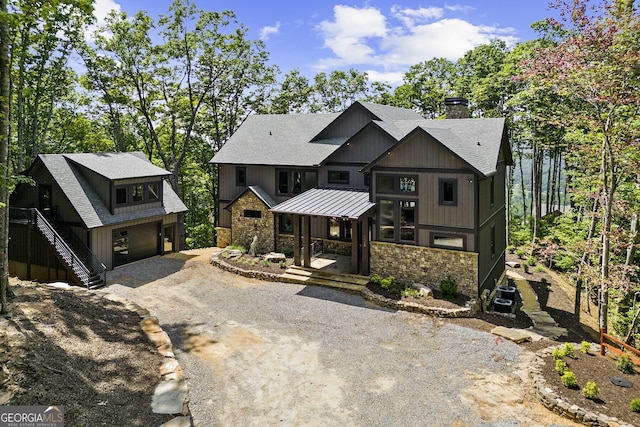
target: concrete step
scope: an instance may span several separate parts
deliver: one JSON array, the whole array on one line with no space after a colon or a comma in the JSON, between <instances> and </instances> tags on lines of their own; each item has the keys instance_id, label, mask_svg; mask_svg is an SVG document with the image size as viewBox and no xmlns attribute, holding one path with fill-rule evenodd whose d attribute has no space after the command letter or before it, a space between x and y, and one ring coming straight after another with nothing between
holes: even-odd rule
<instances>
[{"instance_id":1,"label":"concrete step","mask_svg":"<svg viewBox=\"0 0 640 427\"><path fill-rule=\"evenodd\" d=\"M362 285L366 285L369 281L368 277L353 274L339 273L324 271L311 268L296 266L291 266L285 273L307 277L315 277L340 282L357 284Z\"/></svg>"},{"instance_id":2,"label":"concrete step","mask_svg":"<svg viewBox=\"0 0 640 427\"><path fill-rule=\"evenodd\" d=\"M361 292L367 283L363 284L342 281L334 280L318 276L291 273L288 271L280 276L295 282L307 285L315 285L339 289L354 292Z\"/></svg>"}]
</instances>

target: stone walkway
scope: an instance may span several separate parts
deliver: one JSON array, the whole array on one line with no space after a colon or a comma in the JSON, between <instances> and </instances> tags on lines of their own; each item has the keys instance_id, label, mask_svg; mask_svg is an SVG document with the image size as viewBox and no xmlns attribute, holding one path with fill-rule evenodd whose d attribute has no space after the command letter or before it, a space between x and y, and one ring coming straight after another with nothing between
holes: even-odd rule
<instances>
[{"instance_id":1,"label":"stone walkway","mask_svg":"<svg viewBox=\"0 0 640 427\"><path fill-rule=\"evenodd\" d=\"M551 316L547 312L542 310L539 304L537 296L526 279L513 271L507 270L507 276L514 281L522 299L523 305L521 309L532 321L534 325L532 331L547 338L554 339L567 335L567 330L559 326Z\"/></svg>"}]
</instances>

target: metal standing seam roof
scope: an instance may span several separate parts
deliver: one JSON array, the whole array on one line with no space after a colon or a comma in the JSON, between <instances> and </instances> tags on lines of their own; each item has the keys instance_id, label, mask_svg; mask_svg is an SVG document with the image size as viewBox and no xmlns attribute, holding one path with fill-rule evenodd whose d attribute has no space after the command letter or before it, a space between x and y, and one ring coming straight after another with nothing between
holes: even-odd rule
<instances>
[{"instance_id":1,"label":"metal standing seam roof","mask_svg":"<svg viewBox=\"0 0 640 427\"><path fill-rule=\"evenodd\" d=\"M352 219L358 219L375 208L376 204L369 201L369 193L365 191L332 189L314 188L277 205L271 209L272 212L279 213L320 216L325 217L336 217Z\"/></svg>"}]
</instances>

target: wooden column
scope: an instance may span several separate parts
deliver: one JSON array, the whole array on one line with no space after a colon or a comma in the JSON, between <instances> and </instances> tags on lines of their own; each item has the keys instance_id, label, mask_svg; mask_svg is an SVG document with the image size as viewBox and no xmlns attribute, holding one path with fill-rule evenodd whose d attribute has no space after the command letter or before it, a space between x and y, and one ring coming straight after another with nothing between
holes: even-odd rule
<instances>
[{"instance_id":1,"label":"wooden column","mask_svg":"<svg viewBox=\"0 0 640 427\"><path fill-rule=\"evenodd\" d=\"M360 235L358 228L358 224L359 224L358 220L353 220L352 218L351 223L351 238L352 242L351 255L351 273L358 274L358 262L359 256L358 258Z\"/></svg>"},{"instance_id":2,"label":"wooden column","mask_svg":"<svg viewBox=\"0 0 640 427\"><path fill-rule=\"evenodd\" d=\"M362 229L362 234L361 257L361 268L359 274L363 275L368 276L370 272L369 257L369 238L370 222L370 218L366 217L361 223Z\"/></svg>"},{"instance_id":3,"label":"wooden column","mask_svg":"<svg viewBox=\"0 0 640 427\"><path fill-rule=\"evenodd\" d=\"M302 216L302 229L304 249L303 252L303 265L306 267L311 267L311 218L308 214L304 216Z\"/></svg>"},{"instance_id":4,"label":"wooden column","mask_svg":"<svg viewBox=\"0 0 640 427\"><path fill-rule=\"evenodd\" d=\"M294 265L301 266L301 244L302 246L301 237L300 216L293 213L293 225L294 241L293 245L294 255Z\"/></svg>"}]
</instances>

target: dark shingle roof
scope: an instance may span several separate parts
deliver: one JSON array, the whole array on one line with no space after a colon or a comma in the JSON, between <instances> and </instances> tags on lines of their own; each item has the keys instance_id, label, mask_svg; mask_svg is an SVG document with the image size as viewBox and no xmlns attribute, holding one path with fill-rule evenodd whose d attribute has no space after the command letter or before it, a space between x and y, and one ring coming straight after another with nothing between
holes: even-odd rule
<instances>
[{"instance_id":1,"label":"dark shingle roof","mask_svg":"<svg viewBox=\"0 0 640 427\"><path fill-rule=\"evenodd\" d=\"M169 172L152 164L151 162L147 160L143 153L85 153L63 154L64 157L108 179L113 180L131 178L138 178L160 176L169 176ZM142 158L138 155L142 154Z\"/></svg>"},{"instance_id":2,"label":"dark shingle roof","mask_svg":"<svg viewBox=\"0 0 640 427\"><path fill-rule=\"evenodd\" d=\"M375 208L375 203L370 202L368 192L364 191L330 189L314 188L288 200L279 204L270 210L277 213L309 215L355 219L359 218L368 212Z\"/></svg>"},{"instance_id":3,"label":"dark shingle roof","mask_svg":"<svg viewBox=\"0 0 640 427\"><path fill-rule=\"evenodd\" d=\"M312 138L333 121L339 114L298 114L292 115L281 114L277 115L250 115L246 120L212 159L210 163L231 164L277 165L315 166L336 150L347 138L342 138L310 142Z\"/></svg>"},{"instance_id":4,"label":"dark shingle roof","mask_svg":"<svg viewBox=\"0 0 640 427\"><path fill-rule=\"evenodd\" d=\"M82 158L84 165L91 164L92 159L101 158L103 163L100 167L100 170L107 173L110 164L116 170L120 169L119 162L140 167L144 174L140 176L140 171L132 171L130 176L124 176L119 172L111 174L120 178L158 176L163 176L170 173L152 165L148 160L144 160L135 153L112 153L106 156L99 155L57 154L47 154L38 156L60 187L67 198L82 220L87 228L92 228L158 216L187 211L186 207L168 183L163 181L163 206L114 215L110 212L109 208L95 191L70 158ZM152 169L142 163L147 163L153 167L156 173L147 175ZM132 160L133 156L137 161Z\"/></svg>"},{"instance_id":5,"label":"dark shingle roof","mask_svg":"<svg viewBox=\"0 0 640 427\"><path fill-rule=\"evenodd\" d=\"M275 207L277 203L272 199L270 195L259 186L255 185L251 185L253 186L249 186L235 198L230 202L226 205L225 209L228 209L239 199L248 191L250 191L254 194L269 208Z\"/></svg>"}]
</instances>

